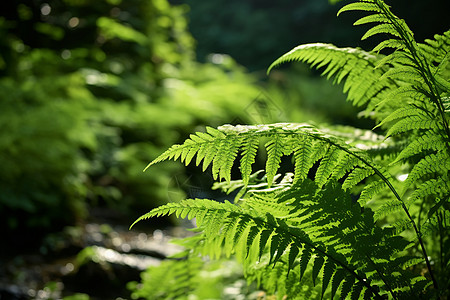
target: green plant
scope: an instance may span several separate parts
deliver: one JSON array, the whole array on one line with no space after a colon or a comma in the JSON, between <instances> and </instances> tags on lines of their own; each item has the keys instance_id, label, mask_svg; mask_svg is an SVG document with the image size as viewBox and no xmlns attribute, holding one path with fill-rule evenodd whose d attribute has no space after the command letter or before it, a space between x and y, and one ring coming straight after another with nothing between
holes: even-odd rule
<instances>
[{"instance_id":1,"label":"green plant","mask_svg":"<svg viewBox=\"0 0 450 300\"><path fill-rule=\"evenodd\" d=\"M236 118L259 92L255 83L256 79L223 54L219 62L199 63L194 60L194 42L187 29L186 6L171 6L167 0L143 1L138 0L128 1L112 0L97 2L71 0L47 2L39 0L32 2L15 2L0 15L0 71L0 159L2 166L0 173L0 226L6 229L9 240L20 241L15 232L36 237L29 229L44 231L55 230L84 221L93 208L100 207L131 214L135 218L134 212L167 203L169 189L183 193L173 180L174 174L187 177L181 165L165 166L141 176L140 172L149 155L156 155L171 145L182 141L199 124L206 123L218 125ZM206 100L215 91L215 103Z\"/></svg>"},{"instance_id":2,"label":"green plant","mask_svg":"<svg viewBox=\"0 0 450 300\"><path fill-rule=\"evenodd\" d=\"M338 13L355 10L370 13L357 21L356 25L374 23L362 39L378 34L392 37L382 41L370 52L352 48L340 48L327 44L311 44L299 46L276 60L269 69L288 61L304 61L317 68L325 68L323 74L337 82L343 82L350 103L364 108L362 114L375 119L377 132L345 127L324 127L290 123L247 126L226 125L194 134L182 144L173 146L147 166L169 159L179 159L187 165L193 160L205 170L210 167L215 180L225 181L216 185L229 192L239 189L233 203L201 199L190 199L161 206L140 217L136 222L152 217L173 214L182 218L195 218L200 234L194 237L189 247L193 252L216 258L233 255L242 263L247 280L256 282L269 293L280 299L331 298L397 299L414 298L433 299L449 297L450 201L450 138L449 118L450 92L450 31L421 43L416 42L411 31L403 20L396 17L382 0L365 0L347 4ZM265 174L262 180L251 173L261 141L267 152ZM283 156L293 160L293 173L277 174ZM230 174L237 159L242 179L233 181ZM379 53L390 50L387 55Z\"/></svg>"}]
</instances>

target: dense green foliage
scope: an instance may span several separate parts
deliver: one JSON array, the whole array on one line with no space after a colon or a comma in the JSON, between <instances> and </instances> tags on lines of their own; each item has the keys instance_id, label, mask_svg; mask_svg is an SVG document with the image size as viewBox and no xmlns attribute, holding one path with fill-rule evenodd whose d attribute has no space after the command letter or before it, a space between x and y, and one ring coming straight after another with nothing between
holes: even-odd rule
<instances>
[{"instance_id":1,"label":"dense green foliage","mask_svg":"<svg viewBox=\"0 0 450 300\"><path fill-rule=\"evenodd\" d=\"M2 129L0 140L0 158L2 165L0 172L0 201L1 227L9 229L32 228L57 229L85 218L89 207L109 207L121 212L132 213L143 208L154 207L167 201L167 189L178 190L172 179L173 174L185 175L182 166L161 167L142 176L141 170L149 155L156 155L173 143L180 142L200 124L207 123L216 126L237 118L248 121L243 111L259 92L254 78L228 56L222 55L219 62L196 63L194 41L186 29L185 6L170 6L166 0L150 1L61 1L17 1L3 9L0 18L0 125ZM207 101L212 96L216 101Z\"/></svg>"},{"instance_id":2,"label":"dense green foliage","mask_svg":"<svg viewBox=\"0 0 450 300\"><path fill-rule=\"evenodd\" d=\"M379 34L390 38L382 40L371 52L319 43L299 46L277 59L269 69L288 61L303 61L323 70L323 74L338 83L342 82L349 102L364 109L361 113L376 121L376 132L347 127L314 126L306 124L286 123L250 126L226 125L193 134L182 144L173 146L148 165L170 159L179 159L186 165L194 161L205 170L210 168L214 179L222 181L216 185L229 192L238 190L234 203L200 199L190 199L161 206L142 216L135 222L152 217L174 214L182 218L195 219L199 233L185 243L190 257L200 254L215 258L234 256L242 265L247 282L256 282L260 288L279 299L320 299L324 298L379 299L436 299L449 297L450 221L450 186L449 182L450 158L449 98L450 94L450 30L418 44L404 20L396 17L382 0L353 1L338 12L357 11L367 13L354 24L371 24L363 39ZM266 165L263 179L259 178L252 170L262 142L266 151ZM293 172L278 174L281 161L286 158L293 160ZM231 177L234 166L239 167L243 179L235 180ZM150 275L144 279L143 289L153 281ZM148 297L145 293L136 293L137 297ZM169 293L166 299L173 299Z\"/></svg>"}]
</instances>

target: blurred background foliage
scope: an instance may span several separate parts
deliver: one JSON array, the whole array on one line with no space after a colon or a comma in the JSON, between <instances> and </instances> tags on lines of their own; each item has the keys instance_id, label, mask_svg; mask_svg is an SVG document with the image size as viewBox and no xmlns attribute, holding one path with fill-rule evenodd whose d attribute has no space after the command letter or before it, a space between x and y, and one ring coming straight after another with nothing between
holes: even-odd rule
<instances>
[{"instance_id":1,"label":"blurred background foliage","mask_svg":"<svg viewBox=\"0 0 450 300\"><path fill-rule=\"evenodd\" d=\"M90 215L107 210L132 220L137 215L168 200L168 191L180 199L185 193L178 183L190 175L178 164L162 164L145 173L141 172L146 163L172 144L182 141L188 134L205 126L215 126L225 123L260 123L282 121L313 121L356 125L370 129L371 121L354 119L355 109L345 103L338 87L331 86L302 65L274 71L268 79L264 71L275 58L300 43L323 41L340 45L364 45L359 40L363 28L356 29L349 26L351 16L335 17L337 8L326 1L213 0L200 2L189 0L128 0L87 1L83 0L16 0L4 6L0 14L0 162L0 201L1 227L12 233L21 229L58 230L64 226L81 222ZM398 14L403 14L420 40L444 29L447 24L444 12L432 11L432 7L443 7L441 0L432 0L424 11L421 2L397 0Z\"/></svg>"},{"instance_id":2,"label":"blurred background foliage","mask_svg":"<svg viewBox=\"0 0 450 300\"><path fill-rule=\"evenodd\" d=\"M257 93L256 79L226 55L215 56L216 62L195 62L194 40L186 29L185 6L171 6L166 0L148 1L122 1L118 0L98 1L66 0L62 1L15 1L0 17L1 46L0 51L0 121L1 125L0 148L0 199L1 227L12 232L23 229L58 230L63 226L80 222L100 208L122 213L130 221L139 214L166 201L168 189L177 189L176 184L170 188L172 175L182 171L181 166L168 164L145 173L141 173L147 163L171 144L179 142L198 127L205 124L216 126L236 119L249 120L243 113L244 106L251 102Z\"/></svg>"}]
</instances>

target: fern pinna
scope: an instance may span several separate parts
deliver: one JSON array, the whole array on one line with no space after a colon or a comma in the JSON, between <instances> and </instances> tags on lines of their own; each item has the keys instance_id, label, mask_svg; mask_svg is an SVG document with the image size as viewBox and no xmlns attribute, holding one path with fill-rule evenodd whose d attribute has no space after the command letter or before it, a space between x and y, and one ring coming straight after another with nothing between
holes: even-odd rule
<instances>
[{"instance_id":1,"label":"fern pinna","mask_svg":"<svg viewBox=\"0 0 450 300\"><path fill-rule=\"evenodd\" d=\"M450 210L450 134L449 123L450 85L450 31L418 44L405 22L394 15L382 0L365 0L351 3L343 7L338 14L354 10L368 12L355 25L373 23L362 39L378 34L390 36L369 52L352 48L339 48L332 45L319 43L298 46L275 61L269 69L289 61L302 61L322 70L324 75L342 84L350 102L363 108L363 114L377 121L377 130L384 135L358 129L318 128L310 125L288 123L250 126L226 125L194 134L181 145L174 145L149 165L169 159L179 159L187 165L193 160L205 170L211 167L213 177L226 189L242 188L233 202L222 203L205 199L191 199L161 206L142 216L135 222L152 217L171 214L196 220L201 235L196 238L195 251L215 257L235 255L242 263L248 280L258 282L265 290L281 299L332 298L337 294L340 298L363 299L445 298L449 296L450 252L449 228ZM267 154L265 172L266 185L252 185L252 168L262 141ZM277 175L283 156L292 157L293 174ZM242 180L231 181L231 170L238 160ZM320 283L320 290L312 288Z\"/></svg>"}]
</instances>

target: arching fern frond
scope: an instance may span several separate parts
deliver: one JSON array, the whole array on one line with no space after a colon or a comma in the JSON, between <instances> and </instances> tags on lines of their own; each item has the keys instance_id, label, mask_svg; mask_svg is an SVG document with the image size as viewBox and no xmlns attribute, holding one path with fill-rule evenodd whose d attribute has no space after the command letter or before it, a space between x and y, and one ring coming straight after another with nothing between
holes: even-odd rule
<instances>
[{"instance_id":1,"label":"arching fern frond","mask_svg":"<svg viewBox=\"0 0 450 300\"><path fill-rule=\"evenodd\" d=\"M397 87L395 82L385 79L380 79L386 70L382 68L374 68L383 56L370 53L359 49L349 48L339 48L330 44L317 43L298 46L282 56L272 63L268 70L268 73L275 67L283 63L293 61L302 61L310 64L318 69L322 67L327 66L321 75L327 75L327 78L335 77L335 82L339 83L345 79L344 92L348 92L348 100L357 106L361 106L370 103L374 106L383 99L383 95L389 90Z\"/></svg>"},{"instance_id":2,"label":"arching fern frond","mask_svg":"<svg viewBox=\"0 0 450 300\"><path fill-rule=\"evenodd\" d=\"M213 177L230 181L231 167L238 154L242 153L240 164L242 176L246 185L251 173L251 166L254 162L259 141L265 138L271 139L264 145L267 151L266 174L269 187L272 183L281 161L281 157L293 153L295 164L294 182L307 177L309 171L317 161L321 161L315 176L319 184L323 185L331 178L338 180L342 178L354 167L361 166L352 172L345 181L345 188L351 188L364 179L375 173L381 176L384 181L389 180L382 174L387 174L381 166L377 166L367 154L337 138L322 132L309 125L280 123L276 124L249 126L239 126L223 125L218 130L209 128L206 133L200 133L193 135L181 145L174 145L146 167L163 160L180 158L186 165L197 155L196 163L200 164L203 160L203 170L212 165Z\"/></svg>"},{"instance_id":3,"label":"arching fern frond","mask_svg":"<svg viewBox=\"0 0 450 300\"><path fill-rule=\"evenodd\" d=\"M423 280L411 274L401 279L391 278L390 281L396 283L396 290L382 284L382 293L378 291L385 272L395 268L399 262L392 254L398 243L408 243L393 236L389 229L373 229L373 213L368 209L362 213L359 205L352 202L351 198L336 184L329 183L326 189L321 189L310 180L306 180L285 191L273 191L270 198L265 190L266 199L280 199L271 205L275 213L278 205L296 214L277 217L269 212L268 206L260 204L261 196L249 193L240 206L226 202L222 203L204 199L186 200L179 203L170 203L155 209L140 218L136 222L151 217L172 214L182 217L195 218L198 226L203 231L206 254L218 256L235 253L237 257L245 258L246 264L253 265L267 255L266 268L271 270L276 265L280 267L279 271L286 277L295 276L301 280L307 270L316 270L307 272L315 281L318 275L323 283L323 294L330 282L332 295L339 291L342 299L349 293L360 293L364 290L373 297L380 298L383 293L401 293L405 295L414 291L405 291L414 281ZM376 258L382 271L373 269L367 257ZM317 271L324 268L322 275ZM378 287L372 286L376 283Z\"/></svg>"}]
</instances>

